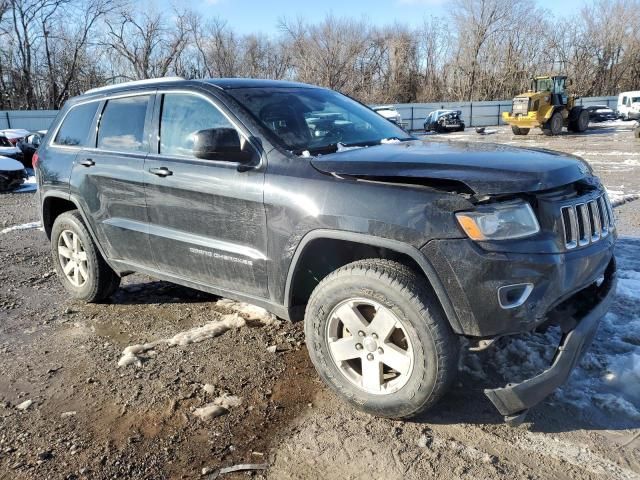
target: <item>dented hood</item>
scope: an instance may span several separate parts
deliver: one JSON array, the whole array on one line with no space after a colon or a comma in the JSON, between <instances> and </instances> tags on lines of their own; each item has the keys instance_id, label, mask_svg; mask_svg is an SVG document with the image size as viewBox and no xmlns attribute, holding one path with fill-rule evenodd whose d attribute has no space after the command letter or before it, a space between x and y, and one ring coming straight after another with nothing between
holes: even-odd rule
<instances>
[{"instance_id":1,"label":"dented hood","mask_svg":"<svg viewBox=\"0 0 640 480\"><path fill-rule=\"evenodd\" d=\"M397 178L399 183L404 179L425 179L462 182L477 195L509 194L545 190L569 184L591 175L591 170L587 163L575 156L542 149L518 148L497 144L425 141L417 140L394 144L388 144L333 153L314 158L311 163L317 169L326 173L392 181Z\"/></svg>"}]
</instances>

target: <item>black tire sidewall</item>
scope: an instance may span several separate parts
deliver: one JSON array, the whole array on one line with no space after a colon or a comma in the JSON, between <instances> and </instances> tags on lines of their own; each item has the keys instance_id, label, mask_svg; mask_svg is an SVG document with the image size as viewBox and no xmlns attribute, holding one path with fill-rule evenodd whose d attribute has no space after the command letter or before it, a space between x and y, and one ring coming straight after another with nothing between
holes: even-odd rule
<instances>
[{"instance_id":1,"label":"black tire sidewall","mask_svg":"<svg viewBox=\"0 0 640 480\"><path fill-rule=\"evenodd\" d=\"M94 297L98 289L98 258L96 249L88 231L78 216L72 212L66 212L57 217L52 228L51 237L51 251L56 272L63 286L74 298L81 299L90 299ZM70 282L64 273L59 258L57 248L60 235L65 230L73 231L79 238L87 255L87 265L88 277L85 283L82 287L76 287Z\"/></svg>"},{"instance_id":2,"label":"black tire sidewall","mask_svg":"<svg viewBox=\"0 0 640 480\"><path fill-rule=\"evenodd\" d=\"M321 286L322 291L318 292L315 304L310 304L305 320L305 330L310 356L320 375L334 390L345 397L358 408L377 415L394 418L406 417L423 408L431 399L438 377L439 363L436 344L434 338L418 308L396 289L390 288L389 284L377 278L365 275L346 275L335 279L329 284ZM330 312L340 303L350 298L361 298L374 300L392 311L402 323L412 344L414 361L411 376L407 383L395 393L384 395L368 394L350 383L338 369L331 357L326 336L327 324Z\"/></svg>"}]
</instances>

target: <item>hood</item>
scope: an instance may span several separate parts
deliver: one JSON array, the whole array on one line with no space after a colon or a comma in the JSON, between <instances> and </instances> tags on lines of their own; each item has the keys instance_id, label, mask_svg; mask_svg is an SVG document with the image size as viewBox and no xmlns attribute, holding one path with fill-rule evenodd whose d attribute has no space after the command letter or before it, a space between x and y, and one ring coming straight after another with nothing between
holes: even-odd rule
<instances>
[{"instance_id":1,"label":"hood","mask_svg":"<svg viewBox=\"0 0 640 480\"><path fill-rule=\"evenodd\" d=\"M334 153L314 158L311 163L317 169L325 173L370 178L398 178L399 183L404 179L425 179L463 183L477 195L494 195L542 191L569 184L590 176L591 170L587 163L575 156L542 149L518 148L495 144L477 143L410 141L401 143L389 144Z\"/></svg>"},{"instance_id":2,"label":"hood","mask_svg":"<svg viewBox=\"0 0 640 480\"><path fill-rule=\"evenodd\" d=\"M1 156L0 157L0 171L7 172L19 171L24 170L23 164L13 159Z\"/></svg>"}]
</instances>

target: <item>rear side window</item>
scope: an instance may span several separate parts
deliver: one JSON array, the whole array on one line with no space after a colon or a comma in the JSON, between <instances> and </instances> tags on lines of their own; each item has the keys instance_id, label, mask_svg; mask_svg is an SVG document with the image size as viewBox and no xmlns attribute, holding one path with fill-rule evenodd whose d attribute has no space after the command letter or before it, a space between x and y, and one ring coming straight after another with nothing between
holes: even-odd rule
<instances>
[{"instance_id":1,"label":"rear side window","mask_svg":"<svg viewBox=\"0 0 640 480\"><path fill-rule=\"evenodd\" d=\"M163 98L160 131L160 154L192 157L193 139L193 134L203 129L234 128L231 122L223 115L221 111L209 102L202 98L194 95L175 93L177 94L165 94Z\"/></svg>"},{"instance_id":2,"label":"rear side window","mask_svg":"<svg viewBox=\"0 0 640 480\"><path fill-rule=\"evenodd\" d=\"M68 146L85 146L89 130L98 107L99 102L90 102L72 108L65 117L61 126L54 140L54 144Z\"/></svg>"},{"instance_id":3,"label":"rear side window","mask_svg":"<svg viewBox=\"0 0 640 480\"><path fill-rule=\"evenodd\" d=\"M135 152L146 151L147 147L144 141L144 132L145 120L149 95L143 95L113 99L108 101L101 117L98 133L98 148L120 151L128 151Z\"/></svg>"}]
</instances>

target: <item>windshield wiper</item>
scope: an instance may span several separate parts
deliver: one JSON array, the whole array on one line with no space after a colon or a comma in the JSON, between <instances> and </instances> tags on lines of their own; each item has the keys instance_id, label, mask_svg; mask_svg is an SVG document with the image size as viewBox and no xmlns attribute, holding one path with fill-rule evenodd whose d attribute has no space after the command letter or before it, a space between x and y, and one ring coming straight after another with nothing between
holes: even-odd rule
<instances>
[{"instance_id":1,"label":"windshield wiper","mask_svg":"<svg viewBox=\"0 0 640 480\"><path fill-rule=\"evenodd\" d=\"M302 155L306 150L311 155L325 154L334 153L340 150L340 148L349 148L366 147L380 145L384 143L389 143L395 140L401 142L415 140L413 137L388 137L388 138L350 143L338 142L316 147L304 149L299 149L293 152L298 155Z\"/></svg>"}]
</instances>

